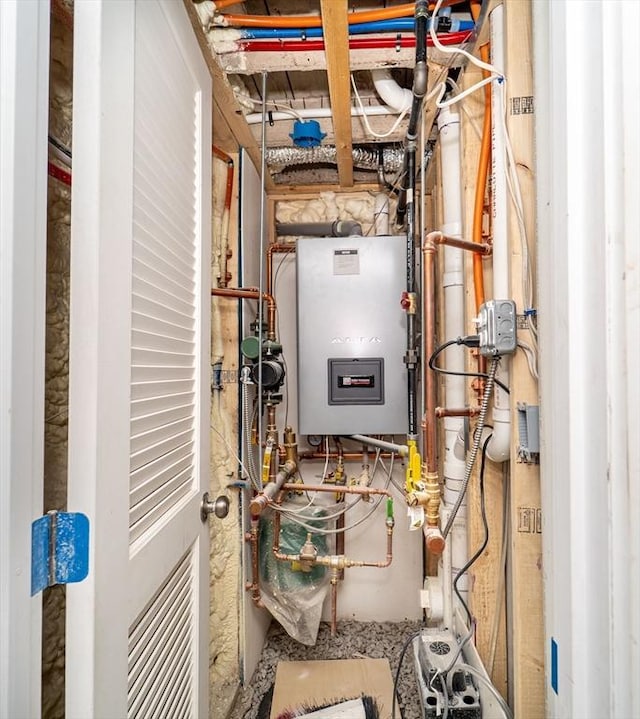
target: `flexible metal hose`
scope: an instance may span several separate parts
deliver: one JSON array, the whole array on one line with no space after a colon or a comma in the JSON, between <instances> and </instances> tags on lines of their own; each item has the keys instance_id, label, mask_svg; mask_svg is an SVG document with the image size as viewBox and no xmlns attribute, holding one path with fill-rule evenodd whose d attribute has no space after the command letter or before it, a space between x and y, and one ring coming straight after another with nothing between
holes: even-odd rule
<instances>
[{"instance_id":1,"label":"flexible metal hose","mask_svg":"<svg viewBox=\"0 0 640 719\"><path fill-rule=\"evenodd\" d=\"M251 434L252 416L249 397L249 386L248 377L244 377L244 373L241 379L242 385L242 431L246 444L246 464L251 484L256 488L262 489L261 479L256 469L253 448L251 444Z\"/></svg>"},{"instance_id":2,"label":"flexible metal hose","mask_svg":"<svg viewBox=\"0 0 640 719\"><path fill-rule=\"evenodd\" d=\"M442 533L443 538L446 538L452 526L464 498L470 480L471 474L480 446L490 399L493 390L499 361L499 356L492 359L478 417L478 421L474 433L474 440L468 460L465 467L465 471L461 489Z\"/></svg>"}]
</instances>

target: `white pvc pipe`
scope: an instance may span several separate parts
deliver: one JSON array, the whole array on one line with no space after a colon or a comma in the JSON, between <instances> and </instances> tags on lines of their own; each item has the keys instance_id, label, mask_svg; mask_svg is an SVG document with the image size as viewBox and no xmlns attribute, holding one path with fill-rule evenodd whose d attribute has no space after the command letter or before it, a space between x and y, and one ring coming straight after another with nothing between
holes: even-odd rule
<instances>
[{"instance_id":1,"label":"white pvc pipe","mask_svg":"<svg viewBox=\"0 0 640 719\"><path fill-rule=\"evenodd\" d=\"M507 299L511 297L509 277L508 219L507 209L508 205L506 174L506 158L503 116L505 111L502 85L494 82L492 86L492 125L493 229L493 298L498 299ZM487 447L487 455L493 462L503 462L510 458L511 432L509 395L497 386L494 390L493 423L493 435ZM500 71L504 71L504 31L503 6L499 5L490 13L491 49L491 64ZM500 362L497 377L504 385L509 386L509 374L510 358L504 357Z\"/></svg>"},{"instance_id":2,"label":"white pvc pipe","mask_svg":"<svg viewBox=\"0 0 640 719\"><path fill-rule=\"evenodd\" d=\"M301 119L315 119L330 118L333 116L331 108L327 107L321 108L302 108L285 112L280 111L274 112L269 112L268 116L270 121L290 120ZM351 106L351 117L359 117L363 115L370 116L385 116L397 114L399 112L390 107L378 105L364 106L364 111L359 107ZM262 113L251 113L245 116L245 120L249 125L261 123Z\"/></svg>"},{"instance_id":3,"label":"white pvc pipe","mask_svg":"<svg viewBox=\"0 0 640 719\"><path fill-rule=\"evenodd\" d=\"M389 70L385 69L372 69L371 74L374 86L378 94L385 104L398 113L410 108L413 100L413 94L411 90L402 87L392 78Z\"/></svg>"},{"instance_id":4,"label":"white pvc pipe","mask_svg":"<svg viewBox=\"0 0 640 719\"><path fill-rule=\"evenodd\" d=\"M449 108L443 108L438 117L442 173L442 189L443 223L440 230L447 236L462 237L462 219L460 129L459 114ZM464 284L464 250L445 246L443 252L444 273L442 278L444 309L444 335L446 340L465 335ZM448 508L452 507L458 497L463 481L465 469L465 454L455 453L458 434L463 431L464 419L459 417L447 417L443 419L445 447L443 474L444 478L444 502ZM449 583L468 559L466 498L461 505L451 531L449 542L451 546L451 580L445 578ZM460 376L446 375L444 401L446 407L464 408L466 402L465 378ZM464 353L460 347L451 347L445 353L445 365L448 370L464 372ZM465 598L468 588L467 577L463 575L457 585Z\"/></svg>"}]
</instances>

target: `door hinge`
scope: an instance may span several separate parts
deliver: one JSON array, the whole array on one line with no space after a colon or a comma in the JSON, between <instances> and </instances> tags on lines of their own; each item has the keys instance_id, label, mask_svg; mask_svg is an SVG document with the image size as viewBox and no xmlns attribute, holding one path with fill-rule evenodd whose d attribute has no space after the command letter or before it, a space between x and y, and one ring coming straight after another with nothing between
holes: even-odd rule
<instances>
[{"instance_id":1,"label":"door hinge","mask_svg":"<svg viewBox=\"0 0 640 719\"><path fill-rule=\"evenodd\" d=\"M89 570L89 519L82 513L52 511L32 522L31 593L32 597L50 585L79 582L85 579Z\"/></svg>"}]
</instances>

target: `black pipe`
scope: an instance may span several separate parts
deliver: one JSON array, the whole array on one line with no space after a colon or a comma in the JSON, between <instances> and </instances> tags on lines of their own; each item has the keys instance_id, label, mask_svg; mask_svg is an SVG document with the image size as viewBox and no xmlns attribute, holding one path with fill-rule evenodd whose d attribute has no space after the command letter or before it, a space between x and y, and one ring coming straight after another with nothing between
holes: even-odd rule
<instances>
[{"instance_id":1,"label":"black pipe","mask_svg":"<svg viewBox=\"0 0 640 719\"><path fill-rule=\"evenodd\" d=\"M418 124L421 117L422 104L427 91L426 37L428 18L428 0L417 0L415 8L416 40L416 60L413 83L413 98L406 138L402 187L399 195L396 216L397 224L403 225L406 217L407 294L409 299L407 310L407 346L404 361L407 368L408 439L418 439L417 375L419 362L418 351L416 347L416 316L417 310L415 264L415 232L416 153Z\"/></svg>"},{"instance_id":2,"label":"black pipe","mask_svg":"<svg viewBox=\"0 0 640 719\"><path fill-rule=\"evenodd\" d=\"M405 362L407 369L408 415L408 437L415 440L418 435L417 419L418 415L417 398L417 385L418 353L416 349L416 320L417 302L413 301L407 312L407 351L405 357ZM413 195L416 186L414 182L408 197L407 208L407 228L406 243L407 265L406 269L407 279L407 291L410 296L415 296L416 290L415 267L415 206ZM410 176L415 177L415 145L407 152L407 171Z\"/></svg>"},{"instance_id":3,"label":"black pipe","mask_svg":"<svg viewBox=\"0 0 640 719\"><path fill-rule=\"evenodd\" d=\"M301 236L326 237L330 236L335 237L342 237L358 235L362 236L362 227L358 222L350 220L337 220L333 222L285 223L276 223L276 234L279 236Z\"/></svg>"},{"instance_id":4,"label":"black pipe","mask_svg":"<svg viewBox=\"0 0 640 719\"><path fill-rule=\"evenodd\" d=\"M427 91L428 75L426 43L428 20L428 0L417 0L415 8L416 50L416 58L412 88L413 98L407 131L402 184L399 195L396 212L396 224L403 227L407 211L407 197L415 186L415 176L409 176L408 155L411 150L415 153L415 144L417 137L417 130L421 112L423 99Z\"/></svg>"}]
</instances>

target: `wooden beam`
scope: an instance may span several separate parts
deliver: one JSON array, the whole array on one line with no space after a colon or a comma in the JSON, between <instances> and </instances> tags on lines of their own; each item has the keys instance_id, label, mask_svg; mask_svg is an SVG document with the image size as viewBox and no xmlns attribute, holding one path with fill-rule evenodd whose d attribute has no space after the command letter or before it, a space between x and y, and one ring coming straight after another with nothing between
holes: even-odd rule
<instances>
[{"instance_id":1,"label":"wooden beam","mask_svg":"<svg viewBox=\"0 0 640 719\"><path fill-rule=\"evenodd\" d=\"M340 185L325 183L326 184L302 185L276 185L274 189L268 193L269 200L279 201L284 200L294 200L313 199L317 198L320 192L333 192L337 194L341 194L363 192L376 192L380 190L379 183L359 183L349 187L345 187Z\"/></svg>"},{"instance_id":2,"label":"wooden beam","mask_svg":"<svg viewBox=\"0 0 640 719\"><path fill-rule=\"evenodd\" d=\"M253 75L263 72L301 72L327 70L327 50L322 50L287 52L245 51L235 49L230 51L225 47L215 55L221 67L226 73L242 75ZM361 49L348 51L349 61L348 67L352 71L382 68L413 68L415 64L415 48L386 49L384 50ZM429 62L447 68L454 68L462 66L464 59L460 56L451 56L429 47ZM327 0L332 4L334 0Z\"/></svg>"},{"instance_id":3,"label":"wooden beam","mask_svg":"<svg viewBox=\"0 0 640 719\"><path fill-rule=\"evenodd\" d=\"M260 171L261 165L261 155L259 146L245 120L241 109L237 102L231 86L207 42L199 17L191 0L183 0L185 7L196 37L213 80L213 91L214 103L217 107L217 111L214 111L214 121L222 116L236 141L238 147L243 147L247 152L257 170ZM265 181L265 187L269 190L273 185L273 180L268 172Z\"/></svg>"},{"instance_id":4,"label":"wooden beam","mask_svg":"<svg viewBox=\"0 0 640 719\"><path fill-rule=\"evenodd\" d=\"M339 180L341 185L348 187L353 185L352 138L351 118L350 114L351 98L349 59L349 35L347 14L348 8L347 0L321 0L321 8L330 99L334 126Z\"/></svg>"},{"instance_id":5,"label":"wooden beam","mask_svg":"<svg viewBox=\"0 0 640 719\"><path fill-rule=\"evenodd\" d=\"M215 100L213 106L213 144L228 153L233 153L238 151L238 143L224 116L220 110Z\"/></svg>"},{"instance_id":6,"label":"wooden beam","mask_svg":"<svg viewBox=\"0 0 640 719\"><path fill-rule=\"evenodd\" d=\"M216 55L221 66L226 72L242 75L258 74L264 70L268 72L300 72L326 70L327 66L325 51L321 50L290 52L286 53L258 51L247 52L235 50L222 52ZM349 66L352 71L379 68L412 68L415 63L415 48L401 48L397 51L390 49L385 51L375 50L349 50ZM335 1L329 0L331 4Z\"/></svg>"},{"instance_id":7,"label":"wooden beam","mask_svg":"<svg viewBox=\"0 0 640 719\"><path fill-rule=\"evenodd\" d=\"M544 716L545 694L545 655L543 605L541 510L539 465L523 463L517 455L517 418L516 403L538 404L538 388L530 373L523 352L513 356L510 382L512 438L510 499L511 547L509 610L511 621L511 661L513 669L512 695L514 716L524 719L538 719ZM507 125L520 185L526 230L529 241L529 261L534 268L536 263L534 242L536 223L534 128L533 99L534 93L532 59L533 55L531 0L504 4L505 72L507 83L506 111ZM522 249L519 226L513 203L509 201L509 228L511 265L510 269L511 295L521 313L529 306L523 294ZM520 330L520 339L532 343L528 331Z\"/></svg>"},{"instance_id":8,"label":"wooden beam","mask_svg":"<svg viewBox=\"0 0 640 719\"><path fill-rule=\"evenodd\" d=\"M476 647L495 686L504 698L508 698L507 667L505 580L501 562L503 531L504 488L502 466L487 461L484 479L484 489L486 513L489 529L489 542L485 551L469 571L470 603L476 622ZM476 130L482 130L484 111L484 92L475 92L465 100L465 112L458 108L461 130L461 176L463 192L463 238L471 240L472 234L474 201L480 150L480 138ZM484 527L481 521L479 479L480 458L477 460L469 486L467 504L469 553L473 554L484 539ZM468 333L474 332L470 319L476 316L471 253L465 253L465 301ZM471 65L459 80L463 91L482 80L482 73ZM486 259L485 264L485 296L491 298L491 259ZM476 361L469 353L467 371L477 371ZM475 406L479 403L475 391L469 390L469 404Z\"/></svg>"}]
</instances>

